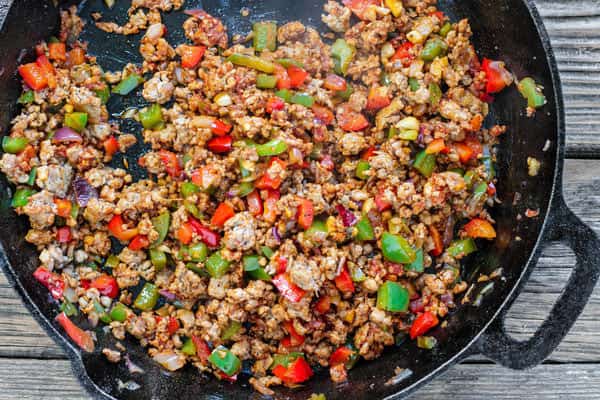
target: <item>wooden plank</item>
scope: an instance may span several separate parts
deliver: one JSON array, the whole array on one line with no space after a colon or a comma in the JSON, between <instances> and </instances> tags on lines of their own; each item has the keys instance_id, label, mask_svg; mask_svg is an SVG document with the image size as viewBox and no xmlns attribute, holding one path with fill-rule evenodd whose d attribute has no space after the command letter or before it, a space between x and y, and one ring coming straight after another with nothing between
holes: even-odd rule
<instances>
[{"instance_id":1,"label":"wooden plank","mask_svg":"<svg viewBox=\"0 0 600 400\"><path fill-rule=\"evenodd\" d=\"M600 391L600 364L546 364L527 371L512 371L496 365L461 364L454 367L416 392L411 398L415 400L436 400L444 398L452 398L456 400L507 399L535 400L540 399L597 399ZM4 359L0 365L0 398L8 400L76 400L89 398L88 394L73 376L69 361L63 360ZM40 379L41 371L45 379Z\"/></svg>"},{"instance_id":2,"label":"wooden plank","mask_svg":"<svg viewBox=\"0 0 600 400\"><path fill-rule=\"evenodd\" d=\"M507 327L510 333L520 338L525 338L541 323L568 279L574 260L571 251L562 246L553 244L547 248L523 293L514 306L507 321ZM29 357L62 358L65 354L41 329L22 305L15 292L8 285L4 276L0 274L0 357ZM590 160L567 160L565 172L565 196L572 209L578 215L597 232L600 233L600 176L596 175L600 168L600 161ZM567 362L600 362L600 349L597 345L596 333L600 331L600 287L594 293L585 311L572 330L550 359L554 361Z\"/></svg>"}]
</instances>

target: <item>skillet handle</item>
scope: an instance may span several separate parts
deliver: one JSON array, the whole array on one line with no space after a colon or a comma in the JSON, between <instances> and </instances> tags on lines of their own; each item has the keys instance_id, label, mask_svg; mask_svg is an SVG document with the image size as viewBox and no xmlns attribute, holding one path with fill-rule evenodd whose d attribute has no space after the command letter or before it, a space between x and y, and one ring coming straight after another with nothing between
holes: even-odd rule
<instances>
[{"instance_id":1,"label":"skillet handle","mask_svg":"<svg viewBox=\"0 0 600 400\"><path fill-rule=\"evenodd\" d=\"M518 341L509 336L506 331L504 325L505 318L508 307L495 319L478 341L479 352L499 364L514 369L523 369L530 368L540 363L552 353L568 332L583 310L595 286L600 274L600 242L596 234L576 216L572 212L565 203L561 195L556 200L556 206L547 224L548 230L544 238L544 242L553 241L559 241L567 244L574 252L576 256L576 264L568 281L562 293L556 302L547 318L530 339L525 341Z\"/></svg>"}]
</instances>

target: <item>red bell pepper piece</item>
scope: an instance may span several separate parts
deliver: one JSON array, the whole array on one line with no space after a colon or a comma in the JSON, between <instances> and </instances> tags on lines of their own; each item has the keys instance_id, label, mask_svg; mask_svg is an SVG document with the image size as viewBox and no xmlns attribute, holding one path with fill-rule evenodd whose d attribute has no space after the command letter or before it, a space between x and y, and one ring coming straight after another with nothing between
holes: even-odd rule
<instances>
[{"instance_id":1,"label":"red bell pepper piece","mask_svg":"<svg viewBox=\"0 0 600 400\"><path fill-rule=\"evenodd\" d=\"M367 111L377 111L381 109L386 107L391 104L391 100L389 97L387 88L383 86L379 87L372 87L369 91L366 107Z\"/></svg>"},{"instance_id":2,"label":"red bell pepper piece","mask_svg":"<svg viewBox=\"0 0 600 400\"><path fill-rule=\"evenodd\" d=\"M367 161L373 156L374 156L377 149L375 146L370 146L369 148L362 152L361 157L361 159Z\"/></svg>"},{"instance_id":3,"label":"red bell pepper piece","mask_svg":"<svg viewBox=\"0 0 600 400\"><path fill-rule=\"evenodd\" d=\"M180 227L177 232L177 237L180 242L184 244L188 244L191 243L193 236L193 231L192 227L190 223L185 223L180 226Z\"/></svg>"},{"instance_id":4,"label":"red bell pepper piece","mask_svg":"<svg viewBox=\"0 0 600 400\"><path fill-rule=\"evenodd\" d=\"M57 198L54 199L54 203L56 206L57 210L56 214L61 217L65 218L69 218L72 208L72 203L68 200Z\"/></svg>"},{"instance_id":5,"label":"red bell pepper piece","mask_svg":"<svg viewBox=\"0 0 600 400\"><path fill-rule=\"evenodd\" d=\"M210 347L208 345L204 340L194 335L191 336L192 341L196 348L196 354L200 360L206 363L211 353Z\"/></svg>"},{"instance_id":6,"label":"red bell pepper piece","mask_svg":"<svg viewBox=\"0 0 600 400\"><path fill-rule=\"evenodd\" d=\"M279 190L267 190L267 194L264 203L264 208L263 217L266 222L272 223L276 220L277 216L277 203L280 197L280 193Z\"/></svg>"},{"instance_id":7,"label":"red bell pepper piece","mask_svg":"<svg viewBox=\"0 0 600 400\"><path fill-rule=\"evenodd\" d=\"M412 50L414 46L414 44L408 41L403 43L397 48L395 54L389 60L394 61L398 60L401 61L404 67L408 67L412 62L416 58Z\"/></svg>"},{"instance_id":8,"label":"red bell pepper piece","mask_svg":"<svg viewBox=\"0 0 600 400\"><path fill-rule=\"evenodd\" d=\"M392 203L387 200L383 195L383 194L380 193L375 196L374 201L379 212L382 212L388 210L392 208Z\"/></svg>"},{"instance_id":9,"label":"red bell pepper piece","mask_svg":"<svg viewBox=\"0 0 600 400\"><path fill-rule=\"evenodd\" d=\"M347 90L347 81L343 78L335 74L328 74L325 79L323 86L327 89L334 91L340 91L342 92Z\"/></svg>"},{"instance_id":10,"label":"red bell pepper piece","mask_svg":"<svg viewBox=\"0 0 600 400\"><path fill-rule=\"evenodd\" d=\"M305 81L309 74L303 69L295 65L291 65L287 68L287 72L290 79L291 88L297 88L301 86Z\"/></svg>"},{"instance_id":11,"label":"red bell pepper piece","mask_svg":"<svg viewBox=\"0 0 600 400\"><path fill-rule=\"evenodd\" d=\"M426 154L434 154L443 153L445 154L449 152L449 149L446 145L444 139L438 138L436 139L435 139L431 142L429 144L425 150Z\"/></svg>"},{"instance_id":12,"label":"red bell pepper piece","mask_svg":"<svg viewBox=\"0 0 600 400\"><path fill-rule=\"evenodd\" d=\"M280 364L275 367L272 371L274 375L278 377L285 383L290 385L294 384L298 384L303 382L309 379L313 375L313 371L307 361L303 357L299 357L292 362L286 367Z\"/></svg>"},{"instance_id":13,"label":"red bell pepper piece","mask_svg":"<svg viewBox=\"0 0 600 400\"><path fill-rule=\"evenodd\" d=\"M232 145L233 139L229 134L224 136L219 136L211 139L207 144L208 149L215 153L220 154L228 153L232 149Z\"/></svg>"},{"instance_id":14,"label":"red bell pepper piece","mask_svg":"<svg viewBox=\"0 0 600 400\"><path fill-rule=\"evenodd\" d=\"M292 282L287 274L283 273L274 276L272 282L279 291L283 297L292 302L297 303L302 299L306 292L302 289L297 286Z\"/></svg>"},{"instance_id":15,"label":"red bell pepper piece","mask_svg":"<svg viewBox=\"0 0 600 400\"><path fill-rule=\"evenodd\" d=\"M93 352L95 347L93 339L91 335L87 332L76 326L68 317L64 312L60 312L55 319L61 326L72 340L83 350L87 352Z\"/></svg>"},{"instance_id":16,"label":"red bell pepper piece","mask_svg":"<svg viewBox=\"0 0 600 400\"><path fill-rule=\"evenodd\" d=\"M235 212L232 206L227 203L223 202L217 208L211 220L211 224L217 226L222 227L226 221L235 215Z\"/></svg>"},{"instance_id":17,"label":"red bell pepper piece","mask_svg":"<svg viewBox=\"0 0 600 400\"><path fill-rule=\"evenodd\" d=\"M146 235L141 235L137 234L131 241L128 246L129 249L134 251L138 251L148 247L150 245L150 241Z\"/></svg>"},{"instance_id":18,"label":"red bell pepper piece","mask_svg":"<svg viewBox=\"0 0 600 400\"><path fill-rule=\"evenodd\" d=\"M335 118L333 112L326 107L320 105L315 103L311 108L316 119L320 121L324 124L327 125L331 125Z\"/></svg>"},{"instance_id":19,"label":"red bell pepper piece","mask_svg":"<svg viewBox=\"0 0 600 400\"><path fill-rule=\"evenodd\" d=\"M212 124L211 129L213 133L214 134L218 136L223 136L230 132L232 128L232 125L226 123L220 120L216 119L215 119Z\"/></svg>"},{"instance_id":20,"label":"red bell pepper piece","mask_svg":"<svg viewBox=\"0 0 600 400\"><path fill-rule=\"evenodd\" d=\"M468 145L463 142L459 142L454 144L454 147L459 157L460 161L464 164L468 163L474 156L475 154L473 150Z\"/></svg>"},{"instance_id":21,"label":"red bell pepper piece","mask_svg":"<svg viewBox=\"0 0 600 400\"><path fill-rule=\"evenodd\" d=\"M304 336L299 334L295 329L292 321L286 321L283 325L284 329L289 333L289 341L291 346L285 346L288 347L294 347L299 346L303 344L305 340Z\"/></svg>"},{"instance_id":22,"label":"red bell pepper piece","mask_svg":"<svg viewBox=\"0 0 600 400\"><path fill-rule=\"evenodd\" d=\"M44 267L40 266L34 271L33 276L35 279L48 289L53 298L60 299L63 295L65 283L62 277L58 274L50 271Z\"/></svg>"},{"instance_id":23,"label":"red bell pepper piece","mask_svg":"<svg viewBox=\"0 0 600 400\"><path fill-rule=\"evenodd\" d=\"M56 238L59 243L66 243L70 242L72 238L71 230L68 226L65 226L58 228L56 234Z\"/></svg>"},{"instance_id":24,"label":"red bell pepper piece","mask_svg":"<svg viewBox=\"0 0 600 400\"><path fill-rule=\"evenodd\" d=\"M355 290L354 284L350 275L348 269L345 264L340 273L334 280L336 286L341 292L346 293L353 293Z\"/></svg>"},{"instance_id":25,"label":"red bell pepper piece","mask_svg":"<svg viewBox=\"0 0 600 400\"><path fill-rule=\"evenodd\" d=\"M350 360L354 352L352 349L346 346L341 346L336 350L332 353L329 359L329 366L331 367L336 366L342 364L347 364Z\"/></svg>"},{"instance_id":26,"label":"red bell pepper piece","mask_svg":"<svg viewBox=\"0 0 600 400\"><path fill-rule=\"evenodd\" d=\"M176 154L167 150L161 149L159 152L159 156L164 166L167 173L172 177L177 178L181 175L182 169L178 158Z\"/></svg>"},{"instance_id":27,"label":"red bell pepper piece","mask_svg":"<svg viewBox=\"0 0 600 400\"><path fill-rule=\"evenodd\" d=\"M276 274L285 273L287 269L287 259L283 257L279 257L277 261Z\"/></svg>"},{"instance_id":28,"label":"red bell pepper piece","mask_svg":"<svg viewBox=\"0 0 600 400\"><path fill-rule=\"evenodd\" d=\"M370 7L377 6L381 4L381 0L342 0L342 3L352 11L356 16L362 20L367 19L367 12Z\"/></svg>"},{"instance_id":29,"label":"red bell pepper piece","mask_svg":"<svg viewBox=\"0 0 600 400\"><path fill-rule=\"evenodd\" d=\"M18 71L25 83L32 89L36 91L46 88L48 85L48 78L44 70L36 63L28 63L18 67Z\"/></svg>"},{"instance_id":30,"label":"red bell pepper piece","mask_svg":"<svg viewBox=\"0 0 600 400\"><path fill-rule=\"evenodd\" d=\"M312 201L305 199L301 199L298 208L298 222L299 226L306 230L309 229L313 222L314 216L314 207Z\"/></svg>"},{"instance_id":31,"label":"red bell pepper piece","mask_svg":"<svg viewBox=\"0 0 600 400\"><path fill-rule=\"evenodd\" d=\"M434 248L430 251L431 255L436 256L438 256L442 254L443 250L443 241L441 236L438 230L432 225L430 226L429 227L429 232L432 239L434 243Z\"/></svg>"},{"instance_id":32,"label":"red bell pepper piece","mask_svg":"<svg viewBox=\"0 0 600 400\"><path fill-rule=\"evenodd\" d=\"M91 286L91 281L87 279L80 279L79 283L80 287L81 287L86 290L90 288Z\"/></svg>"},{"instance_id":33,"label":"red bell pepper piece","mask_svg":"<svg viewBox=\"0 0 600 400\"><path fill-rule=\"evenodd\" d=\"M115 137L116 136L111 136L103 142L103 146L105 151L106 156L111 157L119 151L119 143Z\"/></svg>"},{"instance_id":34,"label":"red bell pepper piece","mask_svg":"<svg viewBox=\"0 0 600 400\"><path fill-rule=\"evenodd\" d=\"M438 325L439 321L436 315L428 311L425 311L416 318L413 323L410 330L410 335L411 339L415 339L416 337L421 336L434 327Z\"/></svg>"},{"instance_id":35,"label":"red bell pepper piece","mask_svg":"<svg viewBox=\"0 0 600 400\"><path fill-rule=\"evenodd\" d=\"M170 336L174 334L179 330L180 326L179 321L176 319L178 318L172 317L170 316L167 323L167 330Z\"/></svg>"},{"instance_id":36,"label":"red bell pepper piece","mask_svg":"<svg viewBox=\"0 0 600 400\"><path fill-rule=\"evenodd\" d=\"M106 296L112 299L116 298L119 293L119 287L117 282L115 278L111 276L106 274L102 274L96 278L90 283L90 287L95 288L99 291L101 295Z\"/></svg>"},{"instance_id":37,"label":"red bell pepper piece","mask_svg":"<svg viewBox=\"0 0 600 400\"><path fill-rule=\"evenodd\" d=\"M207 47L201 46L195 46L183 45L180 46L181 54L181 63L182 67L187 68L192 68L196 67L203 57Z\"/></svg>"},{"instance_id":38,"label":"red bell pepper piece","mask_svg":"<svg viewBox=\"0 0 600 400\"><path fill-rule=\"evenodd\" d=\"M486 94L498 93L514 82L512 75L506 70L504 62L500 61L496 61L484 58L482 62L482 69L485 73L487 79L486 88Z\"/></svg>"},{"instance_id":39,"label":"red bell pepper piece","mask_svg":"<svg viewBox=\"0 0 600 400\"><path fill-rule=\"evenodd\" d=\"M284 100L278 97L272 97L268 99L266 107L266 112L270 114L271 114L276 110L280 111L284 109L285 108L285 104Z\"/></svg>"},{"instance_id":40,"label":"red bell pepper piece","mask_svg":"<svg viewBox=\"0 0 600 400\"><path fill-rule=\"evenodd\" d=\"M274 74L277 79L277 88L280 89L290 89L292 86L291 78L289 77L288 72L284 67L278 64L275 64Z\"/></svg>"},{"instance_id":41,"label":"red bell pepper piece","mask_svg":"<svg viewBox=\"0 0 600 400\"><path fill-rule=\"evenodd\" d=\"M258 191L257 190L253 190L247 197L248 209L252 215L257 216L262 214L263 212L263 202Z\"/></svg>"},{"instance_id":42,"label":"red bell pepper piece","mask_svg":"<svg viewBox=\"0 0 600 400\"><path fill-rule=\"evenodd\" d=\"M339 125L343 130L352 132L357 131L363 130L369 126L369 123L367 119L363 114L353 111L348 107L344 107L337 115L337 120Z\"/></svg>"},{"instance_id":43,"label":"red bell pepper piece","mask_svg":"<svg viewBox=\"0 0 600 400\"><path fill-rule=\"evenodd\" d=\"M85 63L85 52L82 48L78 47L71 50L70 50L67 57L68 61L68 62L71 66L78 65Z\"/></svg>"},{"instance_id":44,"label":"red bell pepper piece","mask_svg":"<svg viewBox=\"0 0 600 400\"><path fill-rule=\"evenodd\" d=\"M200 237L201 241L205 243L209 247L213 248L218 246L220 242L220 235L202 224L202 223L193 217L189 217L188 221L194 233Z\"/></svg>"},{"instance_id":45,"label":"red bell pepper piece","mask_svg":"<svg viewBox=\"0 0 600 400\"><path fill-rule=\"evenodd\" d=\"M496 237L496 232L494 228L490 222L486 220L479 218L474 218L468 223L463 227L467 235L472 238L481 238L492 239Z\"/></svg>"},{"instance_id":46,"label":"red bell pepper piece","mask_svg":"<svg viewBox=\"0 0 600 400\"><path fill-rule=\"evenodd\" d=\"M282 183L282 179L281 175L283 171L287 168L287 163L277 157L273 157L270 162L268 167L264 174L255 182L255 187L259 189L278 189Z\"/></svg>"},{"instance_id":47,"label":"red bell pepper piece","mask_svg":"<svg viewBox=\"0 0 600 400\"><path fill-rule=\"evenodd\" d=\"M325 295L322 295L315 304L314 308L317 313L321 314L325 314L330 310L331 306L331 300L329 296Z\"/></svg>"},{"instance_id":48,"label":"red bell pepper piece","mask_svg":"<svg viewBox=\"0 0 600 400\"><path fill-rule=\"evenodd\" d=\"M66 56L66 44L61 42L57 42L48 44L49 58L56 61L66 61L67 57Z\"/></svg>"},{"instance_id":49,"label":"red bell pepper piece","mask_svg":"<svg viewBox=\"0 0 600 400\"><path fill-rule=\"evenodd\" d=\"M115 237L121 241L128 241L134 238L138 233L138 228L130 228L128 229L124 228L124 222L121 215L115 215L108 224L108 229L112 234Z\"/></svg>"}]
</instances>

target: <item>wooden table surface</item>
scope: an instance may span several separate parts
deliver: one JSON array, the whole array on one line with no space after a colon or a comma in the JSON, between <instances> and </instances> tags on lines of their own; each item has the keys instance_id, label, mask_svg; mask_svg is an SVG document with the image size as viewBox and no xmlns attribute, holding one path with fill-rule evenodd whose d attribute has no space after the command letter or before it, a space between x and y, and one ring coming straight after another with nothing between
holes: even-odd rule
<instances>
[{"instance_id":1,"label":"wooden table surface","mask_svg":"<svg viewBox=\"0 0 600 400\"><path fill-rule=\"evenodd\" d=\"M567 120L567 157L564 175L564 191L568 206L600 235L600 0L536 0L536 4L545 21L559 64L565 97ZM578 321L560 346L542 365L527 371L512 371L496 365L478 356L454 367L415 394L414 399L451 398L455 400L474 399L600 399L600 289L598 287ZM9 285L4 276L0 273L0 399L79 399L89 397L74 377L63 350L48 337L29 314L14 290ZM538 327L561 291L574 265L574 257L570 249L558 243L547 246L539 263L524 291L510 312L506 325L508 331L516 338L525 339Z\"/></svg>"}]
</instances>

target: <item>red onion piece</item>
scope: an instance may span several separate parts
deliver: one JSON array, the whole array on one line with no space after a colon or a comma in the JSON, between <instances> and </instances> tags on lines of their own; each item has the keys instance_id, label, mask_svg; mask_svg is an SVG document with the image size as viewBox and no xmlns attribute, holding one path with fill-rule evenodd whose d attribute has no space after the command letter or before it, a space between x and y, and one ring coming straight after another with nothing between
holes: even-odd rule
<instances>
[{"instance_id":1,"label":"red onion piece","mask_svg":"<svg viewBox=\"0 0 600 400\"><path fill-rule=\"evenodd\" d=\"M453 215L450 215L446 221L443 234L443 241L444 247L448 247L452 241L454 237L454 229L456 221Z\"/></svg>"},{"instance_id":2,"label":"red onion piece","mask_svg":"<svg viewBox=\"0 0 600 400\"><path fill-rule=\"evenodd\" d=\"M422 296L421 298L419 298L410 302L409 307L411 312L417 314L415 313L423 312L424 310L424 304Z\"/></svg>"},{"instance_id":3,"label":"red onion piece","mask_svg":"<svg viewBox=\"0 0 600 400\"><path fill-rule=\"evenodd\" d=\"M98 198L98 193L96 189L90 185L88 181L84 178L80 177L76 177L73 182L73 187L75 194L76 199L79 206L83 207L87 206L90 199L94 198Z\"/></svg>"},{"instance_id":4,"label":"red onion piece","mask_svg":"<svg viewBox=\"0 0 600 400\"><path fill-rule=\"evenodd\" d=\"M160 289L162 290L159 290L159 294L164 297L168 300L171 301L175 301L177 298L175 294L164 289Z\"/></svg>"},{"instance_id":5,"label":"red onion piece","mask_svg":"<svg viewBox=\"0 0 600 400\"><path fill-rule=\"evenodd\" d=\"M77 132L72 129L68 127L63 127L54 132L53 141L58 142L73 142L82 143L83 139Z\"/></svg>"},{"instance_id":6,"label":"red onion piece","mask_svg":"<svg viewBox=\"0 0 600 400\"><path fill-rule=\"evenodd\" d=\"M281 237L279 232L276 226L273 226L272 228L272 232L273 236L278 243L281 243Z\"/></svg>"},{"instance_id":7,"label":"red onion piece","mask_svg":"<svg viewBox=\"0 0 600 400\"><path fill-rule=\"evenodd\" d=\"M440 296L440 300L447 305L452 307L453 305L454 307L453 295L450 293L445 293Z\"/></svg>"},{"instance_id":8,"label":"red onion piece","mask_svg":"<svg viewBox=\"0 0 600 400\"><path fill-rule=\"evenodd\" d=\"M128 354L125 354L124 359L125 359L125 363L129 373L133 374L137 373L142 374L145 372L141 367L132 362Z\"/></svg>"},{"instance_id":9,"label":"red onion piece","mask_svg":"<svg viewBox=\"0 0 600 400\"><path fill-rule=\"evenodd\" d=\"M336 208L340 216L345 227L349 227L354 225L357 221L358 220L354 213L351 212L341 205L337 205Z\"/></svg>"},{"instance_id":10,"label":"red onion piece","mask_svg":"<svg viewBox=\"0 0 600 400\"><path fill-rule=\"evenodd\" d=\"M201 9L187 9L183 11L185 12L183 13L197 18L203 18L209 15L205 10Z\"/></svg>"}]
</instances>

